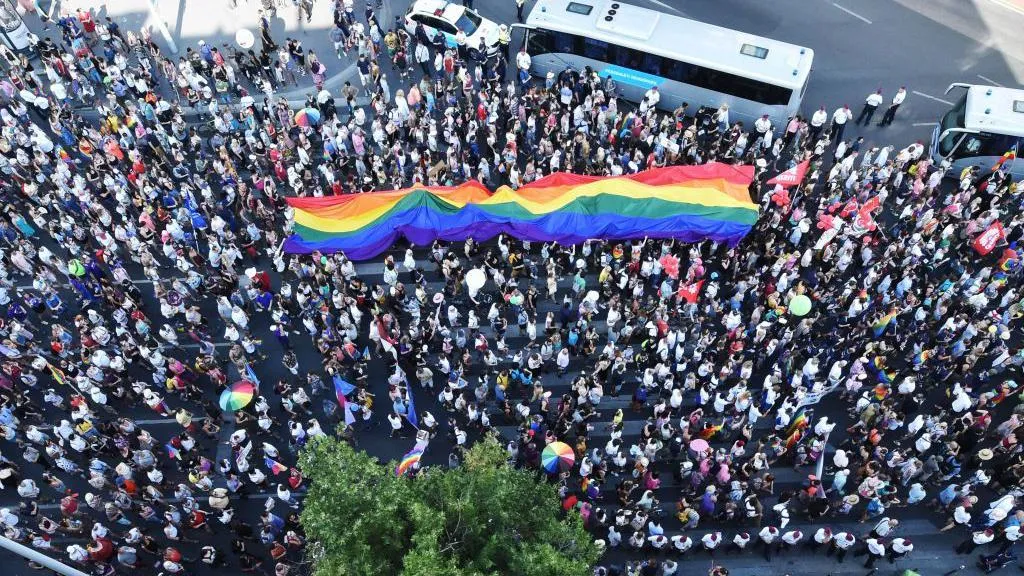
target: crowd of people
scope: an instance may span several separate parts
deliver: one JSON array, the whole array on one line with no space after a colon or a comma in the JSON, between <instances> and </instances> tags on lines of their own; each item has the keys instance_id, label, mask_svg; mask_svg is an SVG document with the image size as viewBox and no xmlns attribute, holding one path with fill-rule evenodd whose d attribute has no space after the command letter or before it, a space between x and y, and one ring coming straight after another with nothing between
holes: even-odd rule
<instances>
[{"instance_id":1,"label":"crowd of people","mask_svg":"<svg viewBox=\"0 0 1024 576\"><path fill-rule=\"evenodd\" d=\"M507 72L508 45L477 62L420 31L384 30L369 8L360 20L348 0L339 2L332 37L339 53L355 56L361 85L323 91L326 66L293 39L278 45L264 25L259 53L199 44L175 63L151 40L81 11L56 20L61 40L42 39L32 59L0 49L10 71L0 83L1 305L0 481L17 500L0 510L5 536L87 571L188 574L221 568L281 576L305 571L304 536L298 516L304 482L295 454L312 437L337 431L357 445L382 434L410 435L409 394L417 394L419 430L457 467L462 447L486 432L503 433L514 464L537 469L545 444L560 440L575 448L576 466L550 477L608 555L594 573L671 576L689 556L711 555L725 575L731 554L754 548L767 559L797 548L845 561L847 554L864 556L866 565L913 556L914 544L899 528L905 506L931 506L936 527L963 535L957 554L983 553L991 566L1010 558L1024 515L1017 498L1024 464L1019 446L1022 295L1017 242L1022 234L1022 188L1001 169L948 174L928 158L922 145L869 147L860 139L841 140L848 112L794 118L781 128L730 121L727 108L659 110L654 89L638 107L625 103L590 69L539 79ZM290 227L286 196L324 196L466 181L517 187L559 170L614 177L660 166L712 162L755 164L752 198L762 208L758 223L739 247L658 239L533 244L502 236L494 241L395 247L381 264L354 263L341 254L286 255L279 248ZM313 83L306 103L321 119L303 121L273 92L309 74ZM221 409L220 392L241 379L260 386L254 402L235 412ZM768 176L808 162L804 183L789 190L766 183ZM999 222L1000 245L980 254L974 240ZM338 413L334 377L353 383L346 414ZM486 270L487 288L469 291L463 279L474 267ZM789 310L803 296L813 303L806 316ZM830 526L864 521L862 532ZM76 105L99 101L94 113ZM131 416L146 405L150 419ZM530 66L519 56L512 72Z\"/></svg>"}]
</instances>

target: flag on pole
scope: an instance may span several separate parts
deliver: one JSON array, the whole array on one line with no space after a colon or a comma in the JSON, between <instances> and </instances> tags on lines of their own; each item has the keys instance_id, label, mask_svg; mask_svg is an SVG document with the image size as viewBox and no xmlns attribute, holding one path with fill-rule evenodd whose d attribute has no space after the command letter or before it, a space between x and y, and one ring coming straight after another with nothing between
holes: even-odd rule
<instances>
[{"instance_id":1,"label":"flag on pole","mask_svg":"<svg viewBox=\"0 0 1024 576\"><path fill-rule=\"evenodd\" d=\"M396 476L402 476L412 468L413 466L418 464L423 454L423 449L417 446L404 455L396 468Z\"/></svg>"},{"instance_id":2,"label":"flag on pole","mask_svg":"<svg viewBox=\"0 0 1024 576\"><path fill-rule=\"evenodd\" d=\"M808 170L809 166L810 160L805 160L799 164L779 174L773 178L767 181L768 185L797 186L802 182Z\"/></svg>"},{"instance_id":3,"label":"flag on pole","mask_svg":"<svg viewBox=\"0 0 1024 576\"><path fill-rule=\"evenodd\" d=\"M66 377L63 371L56 367L47 361L47 365L50 371L52 377L55 382L60 385L66 385Z\"/></svg>"},{"instance_id":4,"label":"flag on pole","mask_svg":"<svg viewBox=\"0 0 1024 576\"><path fill-rule=\"evenodd\" d=\"M286 466L268 457L264 457L264 462L265 466L275 475L276 475L287 470Z\"/></svg>"},{"instance_id":5,"label":"flag on pole","mask_svg":"<svg viewBox=\"0 0 1024 576\"><path fill-rule=\"evenodd\" d=\"M997 170L1008 160L1015 160L1017 154L1017 150L1018 144L1015 143L1012 147L999 158L996 163L991 169L993 172Z\"/></svg>"}]
</instances>

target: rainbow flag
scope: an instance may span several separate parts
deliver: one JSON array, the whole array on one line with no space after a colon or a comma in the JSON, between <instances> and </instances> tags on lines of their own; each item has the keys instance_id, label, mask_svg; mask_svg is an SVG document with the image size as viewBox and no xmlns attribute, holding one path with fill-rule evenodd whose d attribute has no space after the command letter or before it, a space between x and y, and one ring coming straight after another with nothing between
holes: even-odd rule
<instances>
[{"instance_id":1,"label":"rainbow flag","mask_svg":"<svg viewBox=\"0 0 1024 576\"><path fill-rule=\"evenodd\" d=\"M805 408L800 408L791 419L790 425L786 431L790 435L795 431L802 430L806 428L810 425L810 421L804 409Z\"/></svg>"},{"instance_id":2,"label":"rainbow flag","mask_svg":"<svg viewBox=\"0 0 1024 576\"><path fill-rule=\"evenodd\" d=\"M423 453L423 449L419 447L415 447L404 455L396 468L396 476L402 476L415 464L419 462Z\"/></svg>"},{"instance_id":3,"label":"rainbow flag","mask_svg":"<svg viewBox=\"0 0 1024 576\"><path fill-rule=\"evenodd\" d=\"M887 383L892 383L895 377L895 373L886 370L884 360L880 357L875 356L872 360L871 366L874 370L880 382Z\"/></svg>"},{"instance_id":4,"label":"rainbow flag","mask_svg":"<svg viewBox=\"0 0 1024 576\"><path fill-rule=\"evenodd\" d=\"M433 240L462 241L471 237L481 242L502 232L523 240L569 244L591 239L675 238L687 242L711 239L735 247L758 219L758 205L751 202L747 189L753 177L753 167L713 163L699 166L671 166L619 177L595 177L558 172L514 190L504 186L492 194L475 180L456 187L417 187L401 190L316 198L287 198L294 212L294 234L283 244L287 253L334 252L343 251L351 260L366 260L381 253L401 236L418 245L429 245Z\"/></svg>"},{"instance_id":5,"label":"rainbow flag","mask_svg":"<svg viewBox=\"0 0 1024 576\"><path fill-rule=\"evenodd\" d=\"M873 333L876 338L881 337L893 319L897 316L897 312L889 312L872 325Z\"/></svg>"},{"instance_id":6,"label":"rainbow flag","mask_svg":"<svg viewBox=\"0 0 1024 576\"><path fill-rule=\"evenodd\" d=\"M787 450L791 449L802 439L803 433L801 429L796 429L788 435L785 446Z\"/></svg>"},{"instance_id":7,"label":"rainbow flag","mask_svg":"<svg viewBox=\"0 0 1024 576\"><path fill-rule=\"evenodd\" d=\"M66 385L66 377L63 371L47 361L47 365L50 371L52 377L55 382L59 385Z\"/></svg>"},{"instance_id":8,"label":"rainbow flag","mask_svg":"<svg viewBox=\"0 0 1024 576\"><path fill-rule=\"evenodd\" d=\"M929 359L933 356L933 351L929 350L924 350L919 353L915 355L913 359L913 363L915 366L919 366L925 363Z\"/></svg>"},{"instance_id":9,"label":"rainbow flag","mask_svg":"<svg viewBox=\"0 0 1024 576\"><path fill-rule=\"evenodd\" d=\"M276 475L287 470L287 467L281 463L272 459L268 457L264 457L264 462L265 466L275 475Z\"/></svg>"}]
</instances>

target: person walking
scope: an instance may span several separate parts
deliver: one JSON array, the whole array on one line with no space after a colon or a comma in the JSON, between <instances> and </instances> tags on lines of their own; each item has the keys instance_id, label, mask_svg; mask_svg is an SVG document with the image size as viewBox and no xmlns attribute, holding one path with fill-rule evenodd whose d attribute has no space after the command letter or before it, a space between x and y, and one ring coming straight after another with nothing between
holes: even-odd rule
<instances>
[{"instance_id":1,"label":"person walking","mask_svg":"<svg viewBox=\"0 0 1024 576\"><path fill-rule=\"evenodd\" d=\"M865 126L869 125L878 107L883 101L882 90L878 89L877 91L870 94L866 97L864 105L860 113L855 122L856 125L861 125L862 121Z\"/></svg>"},{"instance_id":2,"label":"person walking","mask_svg":"<svg viewBox=\"0 0 1024 576\"><path fill-rule=\"evenodd\" d=\"M812 146L816 143L828 119L828 115L826 107L823 105L813 113L809 123L809 135L808 140Z\"/></svg>"},{"instance_id":3,"label":"person walking","mask_svg":"<svg viewBox=\"0 0 1024 576\"><path fill-rule=\"evenodd\" d=\"M522 23L524 20L523 11L526 1L527 0L515 0L516 5L517 17L518 22Z\"/></svg>"},{"instance_id":4,"label":"person walking","mask_svg":"<svg viewBox=\"0 0 1024 576\"><path fill-rule=\"evenodd\" d=\"M829 138L833 145L837 145L842 139L846 124L853 116L848 104L836 109L832 115L832 123Z\"/></svg>"},{"instance_id":5,"label":"person walking","mask_svg":"<svg viewBox=\"0 0 1024 576\"><path fill-rule=\"evenodd\" d=\"M889 106L877 126L886 126L891 125L895 117L896 112L900 106L904 101L906 97L906 88L902 85L893 97Z\"/></svg>"}]
</instances>

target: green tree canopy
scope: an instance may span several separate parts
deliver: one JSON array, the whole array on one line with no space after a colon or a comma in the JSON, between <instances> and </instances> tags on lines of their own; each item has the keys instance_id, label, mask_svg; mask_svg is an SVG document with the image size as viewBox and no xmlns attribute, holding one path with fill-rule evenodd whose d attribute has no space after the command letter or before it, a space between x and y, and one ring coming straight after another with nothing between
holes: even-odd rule
<instances>
[{"instance_id":1,"label":"green tree canopy","mask_svg":"<svg viewBox=\"0 0 1024 576\"><path fill-rule=\"evenodd\" d=\"M467 451L463 466L453 470L429 468L414 479L395 477L395 462L383 466L376 459L335 438L321 437L310 443L301 454L300 467L311 483L300 519L310 541L316 576L375 576L397 574L408 576L469 576L501 574L532 576L586 576L600 555L577 513L562 514L556 487L537 478L534 473L509 467L503 447L493 438L482 439Z\"/></svg>"}]
</instances>

